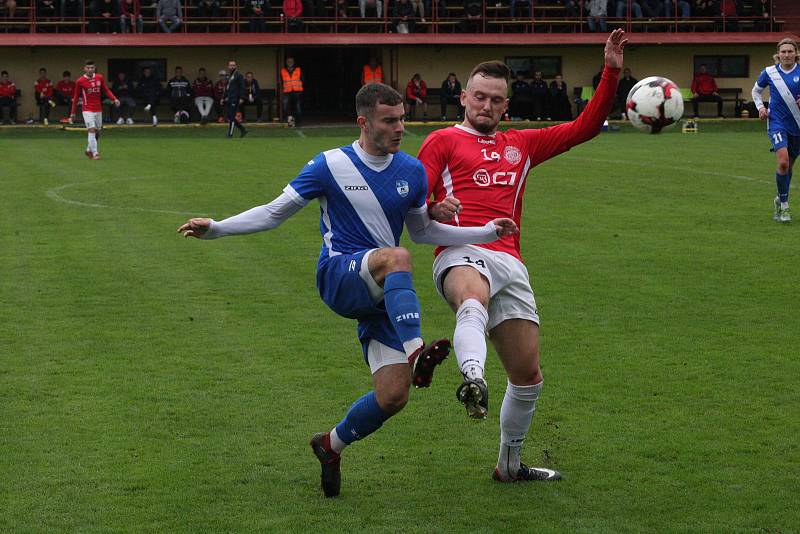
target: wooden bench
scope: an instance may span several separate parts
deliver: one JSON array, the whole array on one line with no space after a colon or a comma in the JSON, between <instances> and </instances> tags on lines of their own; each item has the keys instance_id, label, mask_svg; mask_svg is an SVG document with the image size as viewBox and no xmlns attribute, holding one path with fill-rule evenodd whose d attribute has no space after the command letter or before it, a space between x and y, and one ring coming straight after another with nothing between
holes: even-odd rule
<instances>
[{"instance_id":1,"label":"wooden bench","mask_svg":"<svg viewBox=\"0 0 800 534\"><path fill-rule=\"evenodd\" d=\"M740 116L744 101L740 96L743 91L739 88L719 88L718 93L722 99L723 107L726 102L730 102L734 103L734 116ZM693 96L691 88L681 88L681 94L684 100L686 112L685 113L689 114L688 107L691 103ZM712 101L700 101L698 105L707 104L712 104L716 105L716 103Z\"/></svg>"}]
</instances>

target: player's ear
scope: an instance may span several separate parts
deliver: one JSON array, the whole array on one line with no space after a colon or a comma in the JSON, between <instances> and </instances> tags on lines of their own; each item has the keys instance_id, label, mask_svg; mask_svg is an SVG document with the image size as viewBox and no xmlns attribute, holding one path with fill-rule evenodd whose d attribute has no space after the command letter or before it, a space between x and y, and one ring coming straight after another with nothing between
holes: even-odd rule
<instances>
[{"instance_id":1,"label":"player's ear","mask_svg":"<svg viewBox=\"0 0 800 534\"><path fill-rule=\"evenodd\" d=\"M357 123L362 130L363 130L367 129L368 123L367 118L361 115L360 114L357 118Z\"/></svg>"}]
</instances>

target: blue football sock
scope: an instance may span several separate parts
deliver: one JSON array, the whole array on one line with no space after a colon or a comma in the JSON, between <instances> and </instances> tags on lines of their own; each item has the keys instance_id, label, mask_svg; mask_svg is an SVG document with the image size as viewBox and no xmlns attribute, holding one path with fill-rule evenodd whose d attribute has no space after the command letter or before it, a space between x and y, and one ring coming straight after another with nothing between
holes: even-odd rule
<instances>
[{"instance_id":1,"label":"blue football sock","mask_svg":"<svg viewBox=\"0 0 800 534\"><path fill-rule=\"evenodd\" d=\"M400 340L404 343L417 339L421 339L420 314L420 305L413 284L411 273L403 271L389 273L384 280L384 301L388 316Z\"/></svg>"},{"instance_id":2,"label":"blue football sock","mask_svg":"<svg viewBox=\"0 0 800 534\"><path fill-rule=\"evenodd\" d=\"M385 421L389 419L391 415L385 412L379 405L374 391L366 394L353 403L344 419L335 427L337 436L346 444L350 444L354 441L362 439L380 428Z\"/></svg>"},{"instance_id":3,"label":"blue football sock","mask_svg":"<svg viewBox=\"0 0 800 534\"><path fill-rule=\"evenodd\" d=\"M788 202L788 200L790 186L791 172L783 175L776 172L776 180L778 192L779 200L781 203Z\"/></svg>"}]
</instances>

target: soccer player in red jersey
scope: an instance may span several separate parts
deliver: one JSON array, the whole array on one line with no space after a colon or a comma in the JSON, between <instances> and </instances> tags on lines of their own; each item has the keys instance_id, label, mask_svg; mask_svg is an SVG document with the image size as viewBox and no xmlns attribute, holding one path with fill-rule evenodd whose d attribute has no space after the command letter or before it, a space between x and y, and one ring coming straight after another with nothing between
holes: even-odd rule
<instances>
[{"instance_id":1,"label":"soccer player in red jersey","mask_svg":"<svg viewBox=\"0 0 800 534\"><path fill-rule=\"evenodd\" d=\"M88 130L88 144L85 153L90 159L99 160L100 156L98 150L99 131L102 127L102 91L113 101L115 106L120 107L120 102L109 88L102 74L96 73L95 61L87 60L84 66L84 74L76 81L70 113L70 122L74 121L78 99L81 99L84 122Z\"/></svg>"},{"instance_id":2,"label":"soccer player in red jersey","mask_svg":"<svg viewBox=\"0 0 800 534\"><path fill-rule=\"evenodd\" d=\"M44 125L48 125L49 119L50 109L56 105L53 99L54 87L52 83L47 76L47 72L45 68L39 68L39 77L36 81L34 87L37 104L39 111L39 119Z\"/></svg>"},{"instance_id":3,"label":"soccer player in red jersey","mask_svg":"<svg viewBox=\"0 0 800 534\"><path fill-rule=\"evenodd\" d=\"M426 169L433 201L428 205L432 219L461 226L480 226L497 217L510 217L520 226L523 196L527 175L531 168L596 136L613 105L626 41L623 30L614 30L605 44L605 65L597 91L581 115L574 121L542 129L497 131L498 124L507 109L508 67L500 61L483 62L473 69L461 98L466 117L460 125L432 132L421 146L419 157ZM464 381L456 393L471 417L483 419L488 411L488 391L484 376L487 332L507 373L508 383L500 411L501 440L499 457L493 478L502 482L561 479L560 473L550 469L529 467L520 462L520 452L531 423L543 381L539 363L539 319L527 270L521 261L519 235L512 235L488 244L438 248L433 270L437 289L455 312L456 324L453 342Z\"/></svg>"}]
</instances>

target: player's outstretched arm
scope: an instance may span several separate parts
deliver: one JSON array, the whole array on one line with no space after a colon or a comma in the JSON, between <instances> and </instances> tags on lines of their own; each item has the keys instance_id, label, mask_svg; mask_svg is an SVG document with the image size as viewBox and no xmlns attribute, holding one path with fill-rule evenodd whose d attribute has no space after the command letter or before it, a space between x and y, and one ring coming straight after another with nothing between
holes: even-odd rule
<instances>
[{"instance_id":1,"label":"player's outstretched arm","mask_svg":"<svg viewBox=\"0 0 800 534\"><path fill-rule=\"evenodd\" d=\"M187 237L193 237L201 239L214 239L226 236L247 234L274 229L305 206L308 201L301 200L284 192L269 204L255 207L239 214L220 221L207 218L192 218L179 227L177 231Z\"/></svg>"},{"instance_id":2,"label":"player's outstretched arm","mask_svg":"<svg viewBox=\"0 0 800 534\"><path fill-rule=\"evenodd\" d=\"M512 219L503 218L490 221L483 226L473 227L458 227L440 223L433 220L429 217L427 207L422 206L415 209L410 210L405 220L409 233L410 238L416 243L448 246L489 243L499 238L518 233L518 228Z\"/></svg>"},{"instance_id":3,"label":"player's outstretched arm","mask_svg":"<svg viewBox=\"0 0 800 534\"><path fill-rule=\"evenodd\" d=\"M625 37L625 32L621 29L616 29L611 34L606 41L604 53L605 59L605 65L611 68L621 69L623 65L623 50L628 41Z\"/></svg>"}]
</instances>

